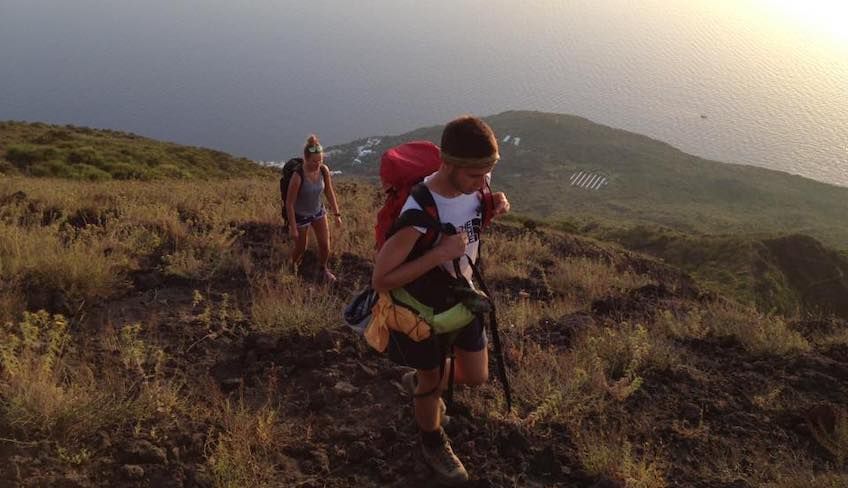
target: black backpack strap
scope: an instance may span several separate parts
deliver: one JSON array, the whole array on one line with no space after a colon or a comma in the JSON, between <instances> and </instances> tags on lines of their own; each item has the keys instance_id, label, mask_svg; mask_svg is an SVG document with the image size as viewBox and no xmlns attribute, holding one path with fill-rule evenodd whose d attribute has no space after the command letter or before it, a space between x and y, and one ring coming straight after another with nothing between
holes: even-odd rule
<instances>
[{"instance_id":1,"label":"black backpack strap","mask_svg":"<svg viewBox=\"0 0 848 488\"><path fill-rule=\"evenodd\" d=\"M409 209L401 213L388 233L389 237L403 228L411 226L426 228L423 238L419 239L411 255L414 256L432 247L439 235L443 230L442 225L439 219L438 209L430 191L422 182L412 187L410 194L415 201L419 205L420 209Z\"/></svg>"},{"instance_id":2,"label":"black backpack strap","mask_svg":"<svg viewBox=\"0 0 848 488\"><path fill-rule=\"evenodd\" d=\"M428 227L423 239L420 241L422 249L429 249L435 242L442 230L441 222L439 217L438 208L428 187L423 182L417 184L411 189L410 194L426 215L430 217L432 222L435 224Z\"/></svg>"}]
</instances>

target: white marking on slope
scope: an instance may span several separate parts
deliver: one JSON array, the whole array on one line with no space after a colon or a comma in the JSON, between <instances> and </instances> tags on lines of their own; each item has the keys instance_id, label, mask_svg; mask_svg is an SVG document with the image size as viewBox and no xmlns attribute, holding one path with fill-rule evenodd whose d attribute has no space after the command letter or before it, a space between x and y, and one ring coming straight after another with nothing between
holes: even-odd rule
<instances>
[{"instance_id":1,"label":"white marking on slope","mask_svg":"<svg viewBox=\"0 0 848 488\"><path fill-rule=\"evenodd\" d=\"M579 181L578 179L577 185L578 187L582 187L583 183L591 177L593 175L590 173L586 173Z\"/></svg>"},{"instance_id":2,"label":"white marking on slope","mask_svg":"<svg viewBox=\"0 0 848 488\"><path fill-rule=\"evenodd\" d=\"M575 182L576 178L578 178L582 173L582 171L577 172L573 173L570 179L570 184L573 186Z\"/></svg>"}]
</instances>

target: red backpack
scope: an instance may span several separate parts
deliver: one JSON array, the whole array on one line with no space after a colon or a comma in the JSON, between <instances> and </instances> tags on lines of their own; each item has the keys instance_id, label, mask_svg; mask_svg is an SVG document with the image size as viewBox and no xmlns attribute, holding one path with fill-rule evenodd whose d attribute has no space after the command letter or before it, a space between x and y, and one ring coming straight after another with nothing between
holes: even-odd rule
<instances>
[{"instance_id":1,"label":"red backpack","mask_svg":"<svg viewBox=\"0 0 848 488\"><path fill-rule=\"evenodd\" d=\"M390 148L382 156L380 166L380 179L386 194L386 201L378 213L375 229L376 249L380 249L392 232L396 230L396 224L402 208L415 186L427 176L437 171L442 163L440 150L438 146L428 141L413 141ZM487 227L492 218L493 201L490 187L487 183L481 191L482 201L483 228ZM421 185L423 191L415 191L426 198L415 198L428 216L438 222L438 211L425 186ZM424 241L431 245L440 230L428 228Z\"/></svg>"}]
</instances>

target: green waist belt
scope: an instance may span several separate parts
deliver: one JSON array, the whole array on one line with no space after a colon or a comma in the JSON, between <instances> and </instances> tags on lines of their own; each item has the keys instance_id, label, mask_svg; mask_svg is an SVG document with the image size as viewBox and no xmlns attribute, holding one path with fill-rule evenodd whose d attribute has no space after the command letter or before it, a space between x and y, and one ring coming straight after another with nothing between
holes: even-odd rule
<instances>
[{"instance_id":1,"label":"green waist belt","mask_svg":"<svg viewBox=\"0 0 848 488\"><path fill-rule=\"evenodd\" d=\"M390 294L395 302L410 309L418 314L432 327L436 334L443 334L456 331L466 326L472 322L475 317L469 309L460 302L449 309L439 313L435 314L432 307L425 305L416 299L403 288L398 288L390 291Z\"/></svg>"}]
</instances>

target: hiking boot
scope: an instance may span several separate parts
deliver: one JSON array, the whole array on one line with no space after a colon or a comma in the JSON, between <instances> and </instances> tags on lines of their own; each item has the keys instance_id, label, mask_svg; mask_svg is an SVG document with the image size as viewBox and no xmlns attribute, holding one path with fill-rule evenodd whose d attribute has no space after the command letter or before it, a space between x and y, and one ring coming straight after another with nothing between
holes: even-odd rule
<instances>
[{"instance_id":1,"label":"hiking boot","mask_svg":"<svg viewBox=\"0 0 848 488\"><path fill-rule=\"evenodd\" d=\"M452 449L448 438L441 427L438 431L430 433L422 433L422 455L425 462L432 468L440 482L452 486L463 484L469 480L469 476L465 468L460 460L454 453Z\"/></svg>"},{"instance_id":2,"label":"hiking boot","mask_svg":"<svg viewBox=\"0 0 848 488\"><path fill-rule=\"evenodd\" d=\"M414 396L417 386L417 376L416 371L411 371L404 374L401 381L403 388L412 396ZM440 424L443 425L447 425L450 421L450 417L446 413L446 405L443 399L439 398L438 406L439 414L441 419Z\"/></svg>"}]
</instances>

